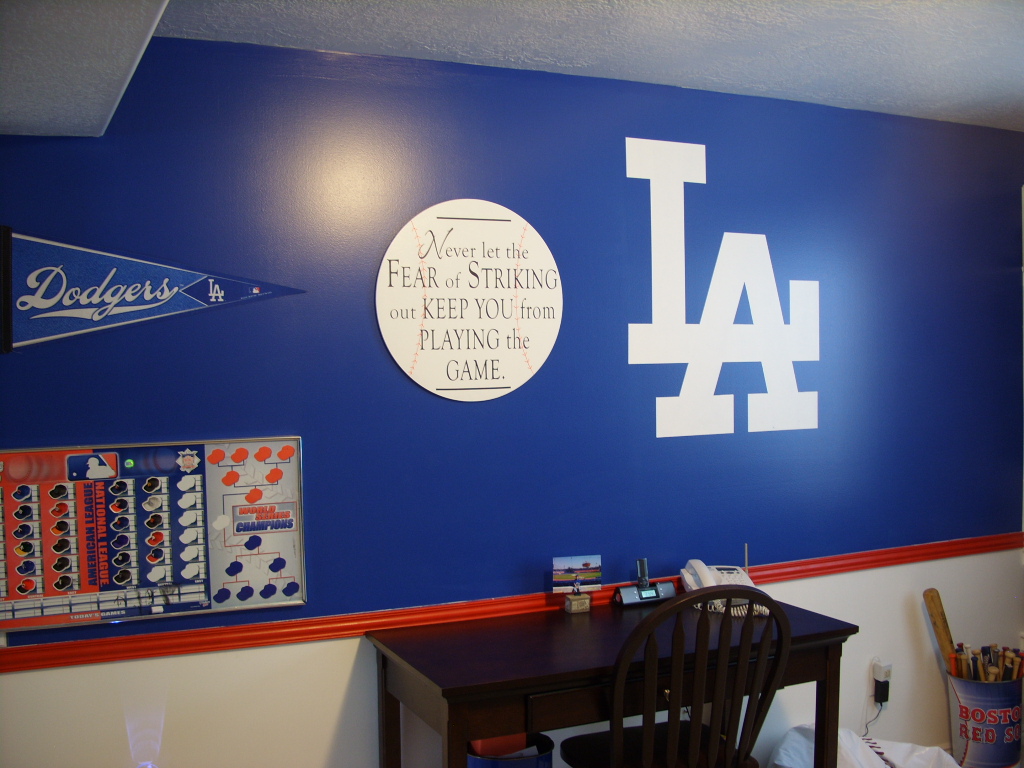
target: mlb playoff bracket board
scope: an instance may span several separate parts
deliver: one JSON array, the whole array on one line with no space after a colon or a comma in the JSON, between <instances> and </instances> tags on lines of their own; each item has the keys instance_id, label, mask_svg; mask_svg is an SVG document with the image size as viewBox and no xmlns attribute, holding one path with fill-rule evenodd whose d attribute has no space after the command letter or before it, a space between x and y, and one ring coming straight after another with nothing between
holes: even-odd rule
<instances>
[{"instance_id":1,"label":"mlb playoff bracket board","mask_svg":"<svg viewBox=\"0 0 1024 768\"><path fill-rule=\"evenodd\" d=\"M301 441L297 436L226 441L69 448L0 452L0 631L114 621L176 614L300 604L305 603L301 484Z\"/></svg>"}]
</instances>

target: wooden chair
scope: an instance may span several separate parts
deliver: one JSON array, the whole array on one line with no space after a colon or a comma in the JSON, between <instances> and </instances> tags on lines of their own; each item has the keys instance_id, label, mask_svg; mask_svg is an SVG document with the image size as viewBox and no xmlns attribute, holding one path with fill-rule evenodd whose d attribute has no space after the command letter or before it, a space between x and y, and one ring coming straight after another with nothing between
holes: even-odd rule
<instances>
[{"instance_id":1,"label":"wooden chair","mask_svg":"<svg viewBox=\"0 0 1024 768\"><path fill-rule=\"evenodd\" d=\"M639 623L624 643L614 668L609 731L566 738L561 745L562 759L573 768L758 768L750 753L781 680L789 654L791 633L788 619L779 604L758 589L734 585L700 589L680 595L659 606ZM624 717L640 713L642 724L624 728ZM655 712L667 708L667 721L655 724Z\"/></svg>"}]
</instances>

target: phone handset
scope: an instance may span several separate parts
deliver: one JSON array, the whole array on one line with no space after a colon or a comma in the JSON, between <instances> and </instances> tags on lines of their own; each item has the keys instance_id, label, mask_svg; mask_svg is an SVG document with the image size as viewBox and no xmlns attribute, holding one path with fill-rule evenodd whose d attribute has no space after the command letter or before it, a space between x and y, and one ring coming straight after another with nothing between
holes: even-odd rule
<instances>
[{"instance_id":1,"label":"phone handset","mask_svg":"<svg viewBox=\"0 0 1024 768\"><path fill-rule=\"evenodd\" d=\"M680 573L688 592L694 590L704 587L714 585L718 583L711 571L702 561L695 559L690 559Z\"/></svg>"}]
</instances>

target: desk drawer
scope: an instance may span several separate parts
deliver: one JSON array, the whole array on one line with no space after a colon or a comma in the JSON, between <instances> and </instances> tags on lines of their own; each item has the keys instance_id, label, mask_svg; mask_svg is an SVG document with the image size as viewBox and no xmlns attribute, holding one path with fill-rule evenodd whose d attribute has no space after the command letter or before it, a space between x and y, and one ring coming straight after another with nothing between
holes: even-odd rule
<instances>
[{"instance_id":1,"label":"desk drawer","mask_svg":"<svg viewBox=\"0 0 1024 768\"><path fill-rule=\"evenodd\" d=\"M608 687L598 685L540 694L529 695L527 699L527 720L529 732L537 732L608 720L609 716Z\"/></svg>"},{"instance_id":2,"label":"desk drawer","mask_svg":"<svg viewBox=\"0 0 1024 768\"><path fill-rule=\"evenodd\" d=\"M531 732L606 721L610 718L611 705L610 701L611 689L608 685L595 685L566 690L534 695L527 697L527 721ZM644 687L642 677L629 679L625 687L623 705L625 717L642 714L643 710L643 697ZM667 709L667 698L659 694L655 707L659 710ZM668 677L659 679L658 690L663 691L669 687Z\"/></svg>"}]
</instances>

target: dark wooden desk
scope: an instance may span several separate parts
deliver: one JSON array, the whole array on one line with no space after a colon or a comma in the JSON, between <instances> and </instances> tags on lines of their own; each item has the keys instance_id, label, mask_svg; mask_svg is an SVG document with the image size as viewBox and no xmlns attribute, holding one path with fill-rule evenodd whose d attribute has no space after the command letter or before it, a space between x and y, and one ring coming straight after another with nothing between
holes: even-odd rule
<instances>
[{"instance_id":1,"label":"dark wooden desk","mask_svg":"<svg viewBox=\"0 0 1024 768\"><path fill-rule=\"evenodd\" d=\"M414 712L442 736L443 764L447 768L466 768L468 741L520 732L539 732L606 720L610 669L626 636L651 607L624 608L609 604L581 614L568 614L560 610L488 619L373 632L366 636L378 650L380 768L401 768L400 703ZM793 636L791 654L783 685L816 682L815 768L836 768L838 746L840 666L842 643L859 629L856 625L787 605Z\"/></svg>"}]
</instances>

